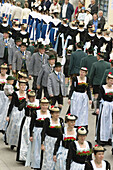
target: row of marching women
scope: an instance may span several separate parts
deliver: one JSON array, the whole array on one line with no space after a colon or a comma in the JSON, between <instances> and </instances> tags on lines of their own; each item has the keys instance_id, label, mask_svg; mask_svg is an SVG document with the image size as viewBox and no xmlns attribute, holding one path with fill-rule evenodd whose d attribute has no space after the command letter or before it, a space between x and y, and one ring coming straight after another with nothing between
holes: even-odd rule
<instances>
[{"instance_id":1,"label":"row of marching women","mask_svg":"<svg viewBox=\"0 0 113 170\"><path fill-rule=\"evenodd\" d=\"M1 117L3 121L0 121L3 125L4 129L1 130L4 135L4 140L7 146L8 145L13 149L17 146L17 156L16 160L25 163L25 166L29 166L34 169L40 169L45 170L54 169L58 170L59 169L70 169L72 170L76 168L77 170L81 169L99 169L99 168L107 170L110 169L110 165L108 161L103 161L105 149L102 144L106 145L108 143L103 143L107 138L108 142L111 137L111 128L112 106L112 85L113 77L111 73L108 74L106 80L107 84L100 87L97 105L97 114L99 109L99 113L97 123L97 142L99 145L92 146L92 144L88 141L86 139L88 132L88 96L90 105L92 98L89 85L89 79L86 77L87 73L87 67L81 67L80 74L72 79L72 83L69 94L69 98L71 103L70 108L70 113L66 114L65 118L65 122L60 116L61 107L63 100L62 91L63 85L61 81L64 81L62 73L58 74L61 70L61 65L59 62L55 62L54 71L48 75L47 87L50 98L48 99L44 97L40 99L42 100L36 99L36 93L32 90L28 90L28 79L26 74L20 71L17 73L18 81L15 80L15 78L6 74L8 68L6 64L1 65L1 76L0 74L1 82L1 107L5 106ZM49 63L55 61L55 57L50 56ZM61 93L58 95L56 94L57 90L57 85ZM59 107L55 106L56 101L58 101ZM101 123L103 127L109 127L107 128L101 128ZM92 159L92 155L94 152L94 159ZM55 85L56 85L56 89L53 89ZM101 102L102 98L104 100ZM56 84L57 82L59 86ZM52 103L50 106L50 102ZM5 121L5 128L4 126Z\"/></svg>"}]
</instances>

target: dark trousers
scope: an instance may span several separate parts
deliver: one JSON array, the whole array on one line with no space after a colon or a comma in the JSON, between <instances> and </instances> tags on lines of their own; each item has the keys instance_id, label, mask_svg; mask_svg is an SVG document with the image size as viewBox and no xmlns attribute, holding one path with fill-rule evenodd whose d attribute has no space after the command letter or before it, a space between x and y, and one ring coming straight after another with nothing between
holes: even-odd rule
<instances>
[{"instance_id":1,"label":"dark trousers","mask_svg":"<svg viewBox=\"0 0 113 170\"><path fill-rule=\"evenodd\" d=\"M41 99L42 93L42 88L41 86L39 90L37 90L37 80L38 76L33 76L33 84L32 88L36 93L36 97L37 99Z\"/></svg>"},{"instance_id":2,"label":"dark trousers","mask_svg":"<svg viewBox=\"0 0 113 170\"><path fill-rule=\"evenodd\" d=\"M63 97L64 96L61 95L57 96L51 97L51 105L55 105L56 103L57 101L58 103L59 104L63 105Z\"/></svg>"},{"instance_id":3,"label":"dark trousers","mask_svg":"<svg viewBox=\"0 0 113 170\"><path fill-rule=\"evenodd\" d=\"M43 87L44 91L44 97L46 97L49 101L50 98L48 92L47 87Z\"/></svg>"}]
</instances>

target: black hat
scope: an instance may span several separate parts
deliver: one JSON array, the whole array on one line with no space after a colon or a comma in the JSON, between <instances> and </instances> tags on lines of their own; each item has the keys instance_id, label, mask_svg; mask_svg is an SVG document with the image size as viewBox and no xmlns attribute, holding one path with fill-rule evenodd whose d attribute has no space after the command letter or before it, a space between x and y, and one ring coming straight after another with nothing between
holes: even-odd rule
<instances>
[{"instance_id":1,"label":"black hat","mask_svg":"<svg viewBox=\"0 0 113 170\"><path fill-rule=\"evenodd\" d=\"M48 59L49 60L55 59L55 56L54 55L50 55Z\"/></svg>"},{"instance_id":2,"label":"black hat","mask_svg":"<svg viewBox=\"0 0 113 170\"><path fill-rule=\"evenodd\" d=\"M84 22L82 21L79 22L79 27L84 27Z\"/></svg>"},{"instance_id":3,"label":"black hat","mask_svg":"<svg viewBox=\"0 0 113 170\"><path fill-rule=\"evenodd\" d=\"M15 40L15 42L19 42L23 40L19 37L18 36Z\"/></svg>"},{"instance_id":4,"label":"black hat","mask_svg":"<svg viewBox=\"0 0 113 170\"><path fill-rule=\"evenodd\" d=\"M45 50L48 51L50 47L48 44L46 45L45 46Z\"/></svg>"},{"instance_id":5,"label":"black hat","mask_svg":"<svg viewBox=\"0 0 113 170\"><path fill-rule=\"evenodd\" d=\"M43 44L39 44L38 48L41 49L45 49L45 46Z\"/></svg>"},{"instance_id":6,"label":"black hat","mask_svg":"<svg viewBox=\"0 0 113 170\"><path fill-rule=\"evenodd\" d=\"M61 63L60 62L56 62L55 65L55 67L62 67Z\"/></svg>"},{"instance_id":7,"label":"black hat","mask_svg":"<svg viewBox=\"0 0 113 170\"><path fill-rule=\"evenodd\" d=\"M78 48L83 48L84 45L82 41L77 43Z\"/></svg>"},{"instance_id":8,"label":"black hat","mask_svg":"<svg viewBox=\"0 0 113 170\"><path fill-rule=\"evenodd\" d=\"M102 52L98 52L97 54L99 57L104 58L104 53Z\"/></svg>"},{"instance_id":9,"label":"black hat","mask_svg":"<svg viewBox=\"0 0 113 170\"><path fill-rule=\"evenodd\" d=\"M23 43L22 41L21 46L26 46L26 48L28 44L24 42Z\"/></svg>"},{"instance_id":10,"label":"black hat","mask_svg":"<svg viewBox=\"0 0 113 170\"><path fill-rule=\"evenodd\" d=\"M87 50L87 52L93 52L94 50L94 49L91 45Z\"/></svg>"},{"instance_id":11,"label":"black hat","mask_svg":"<svg viewBox=\"0 0 113 170\"><path fill-rule=\"evenodd\" d=\"M8 76L6 80L15 80L15 77L11 76Z\"/></svg>"},{"instance_id":12,"label":"black hat","mask_svg":"<svg viewBox=\"0 0 113 170\"><path fill-rule=\"evenodd\" d=\"M77 133L77 134L82 135L87 135L88 134L88 130L84 127L80 126L79 128L78 126Z\"/></svg>"},{"instance_id":13,"label":"black hat","mask_svg":"<svg viewBox=\"0 0 113 170\"><path fill-rule=\"evenodd\" d=\"M11 33L8 29L6 29L2 31L4 32L2 33L8 33L6 34L12 35L12 31Z\"/></svg>"}]
</instances>

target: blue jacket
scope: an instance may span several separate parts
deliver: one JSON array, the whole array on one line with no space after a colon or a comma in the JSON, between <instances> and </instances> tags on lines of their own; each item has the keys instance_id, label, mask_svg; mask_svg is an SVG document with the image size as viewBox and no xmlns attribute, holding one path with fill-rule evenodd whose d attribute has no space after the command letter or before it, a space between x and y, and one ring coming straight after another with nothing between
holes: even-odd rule
<instances>
[{"instance_id":1,"label":"blue jacket","mask_svg":"<svg viewBox=\"0 0 113 170\"><path fill-rule=\"evenodd\" d=\"M66 14L66 18L70 20L68 21L71 21L71 17L74 11L73 5L69 3L68 4ZM61 10L61 19L62 17L62 13L63 5L64 5L63 3Z\"/></svg>"}]
</instances>

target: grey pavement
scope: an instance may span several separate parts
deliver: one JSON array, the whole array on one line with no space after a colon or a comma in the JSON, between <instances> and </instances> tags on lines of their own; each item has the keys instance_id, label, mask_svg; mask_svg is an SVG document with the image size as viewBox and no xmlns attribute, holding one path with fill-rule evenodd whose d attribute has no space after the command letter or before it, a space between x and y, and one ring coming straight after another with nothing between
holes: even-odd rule
<instances>
[{"instance_id":1,"label":"grey pavement","mask_svg":"<svg viewBox=\"0 0 113 170\"><path fill-rule=\"evenodd\" d=\"M12 151L13 150L10 150L9 146L6 146L3 141L3 136L4 135L0 134L0 170L28 170L32 169L29 167L25 167L20 163L16 162L16 150ZM94 140L95 130L95 125L96 117L91 114L92 111L89 107L89 133L87 137L87 141L88 139L94 146L95 144ZM107 151L105 153L105 159L109 161L111 164L113 168L113 156L111 154L111 146L106 146ZM61 114L62 117L64 117L67 110L68 109L67 98L64 99L64 104Z\"/></svg>"}]
</instances>

